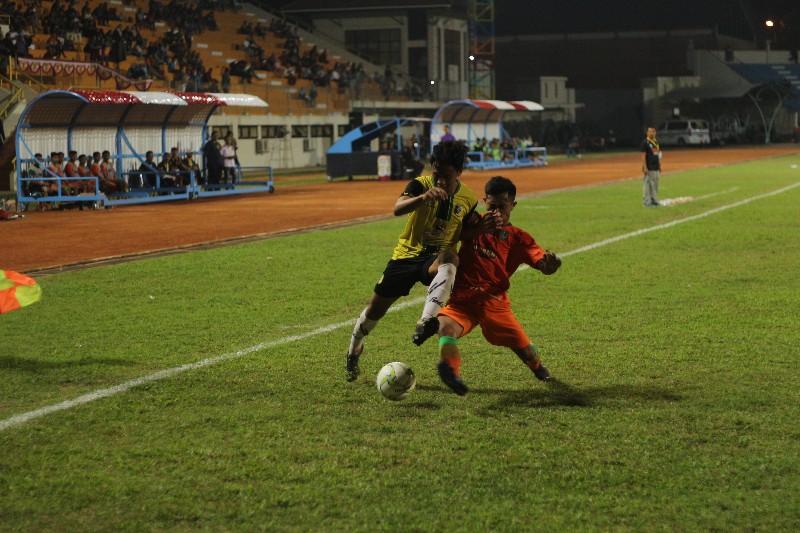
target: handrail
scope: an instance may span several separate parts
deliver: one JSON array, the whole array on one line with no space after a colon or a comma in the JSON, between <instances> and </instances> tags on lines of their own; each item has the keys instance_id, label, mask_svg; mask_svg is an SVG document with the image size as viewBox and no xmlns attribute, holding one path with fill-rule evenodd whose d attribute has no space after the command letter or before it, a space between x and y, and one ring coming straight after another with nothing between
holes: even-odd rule
<instances>
[{"instance_id":1,"label":"handrail","mask_svg":"<svg viewBox=\"0 0 800 533\"><path fill-rule=\"evenodd\" d=\"M3 106L0 110L0 120L4 120L7 116L13 106L21 100L24 90L21 86L4 102Z\"/></svg>"}]
</instances>

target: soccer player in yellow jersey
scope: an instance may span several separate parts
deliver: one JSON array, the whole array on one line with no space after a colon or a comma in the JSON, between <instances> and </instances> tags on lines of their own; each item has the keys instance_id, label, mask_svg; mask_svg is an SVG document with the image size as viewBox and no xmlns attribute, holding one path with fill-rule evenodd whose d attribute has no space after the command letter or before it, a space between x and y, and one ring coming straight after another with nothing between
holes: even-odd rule
<instances>
[{"instance_id":1,"label":"soccer player in yellow jersey","mask_svg":"<svg viewBox=\"0 0 800 533\"><path fill-rule=\"evenodd\" d=\"M382 276L375 286L371 300L356 322L347 356L345 369L347 381L355 381L360 373L359 358L363 351L363 338L369 334L395 301L408 294L417 281L429 287L421 318L416 325L412 340L418 346L438 331L438 312L445 304L452 288L458 263L456 248L466 221L476 231L490 231L481 228L499 223L488 217L478 217L474 212L478 202L477 195L459 180L465 164L468 150L463 143L456 141L444 141L435 146L430 159L432 174L411 180L394 206L394 216L408 215L406 225Z\"/></svg>"}]
</instances>

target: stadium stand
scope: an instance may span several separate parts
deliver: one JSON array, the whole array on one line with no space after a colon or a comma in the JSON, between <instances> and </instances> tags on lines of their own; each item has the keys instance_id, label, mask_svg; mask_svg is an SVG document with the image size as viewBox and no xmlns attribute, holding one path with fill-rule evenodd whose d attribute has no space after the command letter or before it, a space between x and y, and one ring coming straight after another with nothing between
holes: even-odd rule
<instances>
[{"instance_id":1,"label":"stadium stand","mask_svg":"<svg viewBox=\"0 0 800 533\"><path fill-rule=\"evenodd\" d=\"M784 102L784 106L788 109L794 111L800 110L800 65L794 64L763 64L729 63L730 68L749 81L756 84L774 83L786 87L793 94L793 98L788 99Z\"/></svg>"}]
</instances>

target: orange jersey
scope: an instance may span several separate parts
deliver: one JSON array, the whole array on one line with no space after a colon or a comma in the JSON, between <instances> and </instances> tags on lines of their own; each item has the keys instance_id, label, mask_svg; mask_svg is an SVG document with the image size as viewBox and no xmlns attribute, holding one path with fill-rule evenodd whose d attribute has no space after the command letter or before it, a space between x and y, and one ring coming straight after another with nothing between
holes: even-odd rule
<instances>
[{"instance_id":1,"label":"orange jersey","mask_svg":"<svg viewBox=\"0 0 800 533\"><path fill-rule=\"evenodd\" d=\"M544 256L545 252L526 231L508 224L503 226L501 234L482 234L474 238L463 241L459 252L459 264L453 291L453 295L467 291L479 290L493 296L501 296L511 287L509 279L523 263L532 266Z\"/></svg>"}]
</instances>

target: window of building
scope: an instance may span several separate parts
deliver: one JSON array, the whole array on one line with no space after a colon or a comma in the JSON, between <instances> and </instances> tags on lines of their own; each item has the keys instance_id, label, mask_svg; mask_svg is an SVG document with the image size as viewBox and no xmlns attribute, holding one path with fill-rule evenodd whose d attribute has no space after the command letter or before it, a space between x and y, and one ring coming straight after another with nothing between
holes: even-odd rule
<instances>
[{"instance_id":1,"label":"window of building","mask_svg":"<svg viewBox=\"0 0 800 533\"><path fill-rule=\"evenodd\" d=\"M308 138L308 126L304 125L292 125L292 138Z\"/></svg>"},{"instance_id":2,"label":"window of building","mask_svg":"<svg viewBox=\"0 0 800 533\"><path fill-rule=\"evenodd\" d=\"M239 126L239 132L238 139L254 139L258 138L258 126Z\"/></svg>"},{"instance_id":3,"label":"window of building","mask_svg":"<svg viewBox=\"0 0 800 533\"><path fill-rule=\"evenodd\" d=\"M333 125L311 125L311 137L331 138L333 134Z\"/></svg>"},{"instance_id":4,"label":"window of building","mask_svg":"<svg viewBox=\"0 0 800 533\"><path fill-rule=\"evenodd\" d=\"M284 126L277 125L272 125L268 126L261 126L261 138L282 138L286 135L287 131Z\"/></svg>"},{"instance_id":5,"label":"window of building","mask_svg":"<svg viewBox=\"0 0 800 533\"><path fill-rule=\"evenodd\" d=\"M401 52L401 37L400 28L394 29L345 30L345 46L355 53L368 59L373 63L380 65L398 65L402 63Z\"/></svg>"},{"instance_id":6,"label":"window of building","mask_svg":"<svg viewBox=\"0 0 800 533\"><path fill-rule=\"evenodd\" d=\"M209 132L209 135L211 131L217 131L220 139L224 139L224 138L228 133L233 131L231 126L227 125L224 125L220 126L213 126Z\"/></svg>"}]
</instances>

